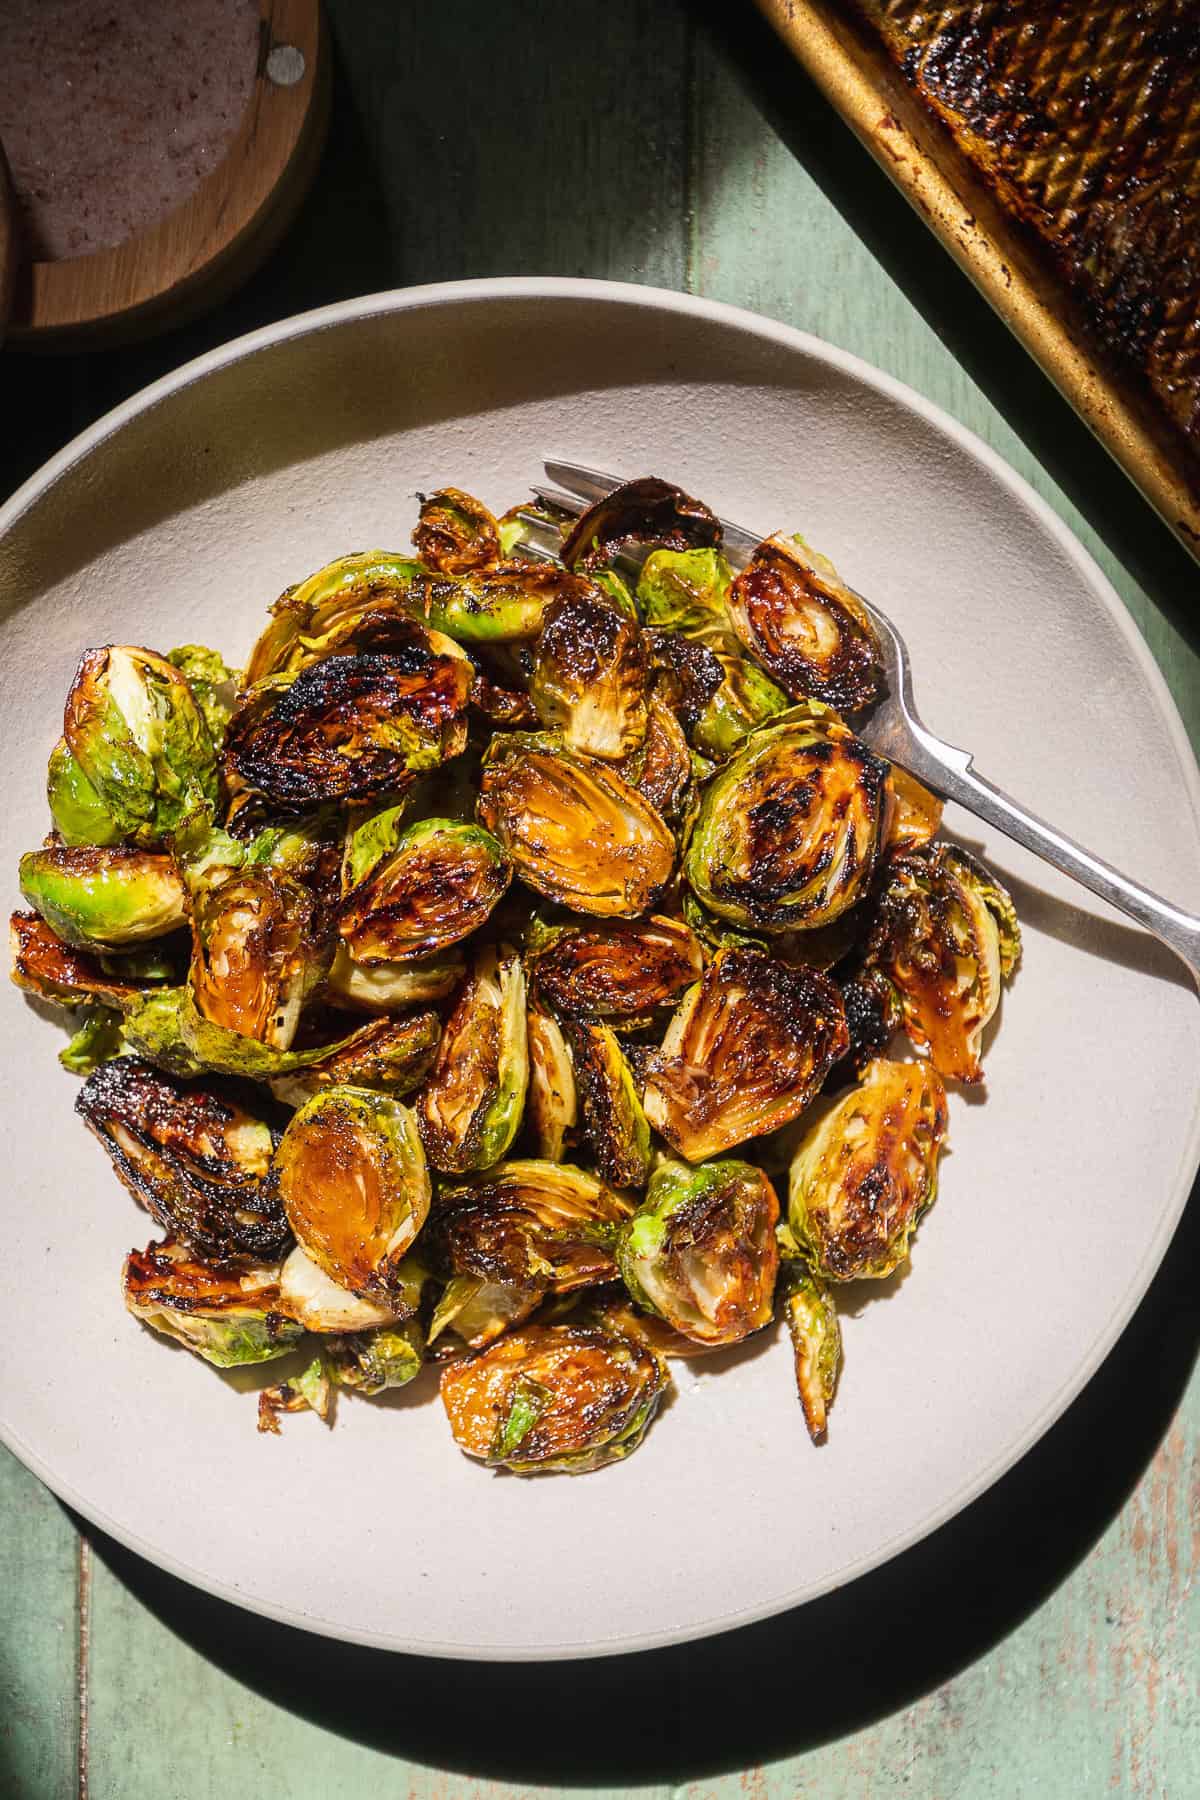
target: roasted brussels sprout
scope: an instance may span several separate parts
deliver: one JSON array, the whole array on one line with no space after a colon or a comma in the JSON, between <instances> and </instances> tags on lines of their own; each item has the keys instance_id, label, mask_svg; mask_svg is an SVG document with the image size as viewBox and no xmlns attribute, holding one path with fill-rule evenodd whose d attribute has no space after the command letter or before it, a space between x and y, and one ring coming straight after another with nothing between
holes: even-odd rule
<instances>
[{"instance_id":1,"label":"roasted brussels sprout","mask_svg":"<svg viewBox=\"0 0 1200 1800\"><path fill-rule=\"evenodd\" d=\"M573 1134L578 1121L578 1099L570 1050L560 1025L552 1014L531 1001L527 1007L529 1071L527 1095L527 1114L538 1156L556 1163L562 1160L568 1139Z\"/></svg>"},{"instance_id":2,"label":"roasted brussels sprout","mask_svg":"<svg viewBox=\"0 0 1200 1800\"><path fill-rule=\"evenodd\" d=\"M466 937L485 922L509 885L513 865L497 840L479 826L434 817L409 825L399 836L395 848L341 904L338 931L353 961L363 965L426 959Z\"/></svg>"},{"instance_id":3,"label":"roasted brussels sprout","mask_svg":"<svg viewBox=\"0 0 1200 1800\"><path fill-rule=\"evenodd\" d=\"M40 998L70 1007L95 1002L119 1009L140 1000L142 983L107 972L98 956L65 943L37 913L14 912L10 918L11 978L17 986Z\"/></svg>"},{"instance_id":4,"label":"roasted brussels sprout","mask_svg":"<svg viewBox=\"0 0 1200 1800\"><path fill-rule=\"evenodd\" d=\"M759 729L706 787L684 864L686 877L698 898L711 911L742 926L769 933L828 924L864 895L875 867L887 813L886 764L875 756L827 709L816 704L792 710L777 723Z\"/></svg>"},{"instance_id":5,"label":"roasted brussels sprout","mask_svg":"<svg viewBox=\"0 0 1200 1800\"><path fill-rule=\"evenodd\" d=\"M325 1087L343 1085L383 1090L399 1096L417 1088L433 1064L441 1035L441 1020L436 1012L424 1009L399 1018L382 1017L361 1027L322 1057L299 1070L268 1078L273 1095L283 1103L297 1108Z\"/></svg>"},{"instance_id":6,"label":"roasted brussels sprout","mask_svg":"<svg viewBox=\"0 0 1200 1800\"><path fill-rule=\"evenodd\" d=\"M452 992L462 978L466 966L462 954L454 949L435 957L413 961L376 963L368 966L355 963L344 944L339 943L327 981L328 996L337 1004L368 1013L386 1013L444 998Z\"/></svg>"},{"instance_id":7,"label":"roasted brussels sprout","mask_svg":"<svg viewBox=\"0 0 1200 1800\"><path fill-rule=\"evenodd\" d=\"M169 651L167 660L184 676L205 722L214 748L220 749L234 705L241 677L239 671L229 668L217 652L201 645L188 644Z\"/></svg>"},{"instance_id":8,"label":"roasted brussels sprout","mask_svg":"<svg viewBox=\"0 0 1200 1800\"><path fill-rule=\"evenodd\" d=\"M606 1024L575 1020L567 1028L578 1095L582 1108L584 1128L592 1159L602 1177L619 1187L643 1188L648 1178L651 1164L650 1130L633 1076L614 1031Z\"/></svg>"},{"instance_id":9,"label":"roasted brussels sprout","mask_svg":"<svg viewBox=\"0 0 1200 1800\"><path fill-rule=\"evenodd\" d=\"M490 646L472 645L469 651L477 673L471 696L472 709L495 726L510 729L534 729L538 722L537 713L528 690L528 675L522 664L530 655L523 647L499 644Z\"/></svg>"},{"instance_id":10,"label":"roasted brussels sprout","mask_svg":"<svg viewBox=\"0 0 1200 1800\"><path fill-rule=\"evenodd\" d=\"M974 1084L982 1080L980 1052L983 1031L998 1007L1002 980L1010 975L1020 955L1020 932L1012 900L1000 883L974 858L951 845L936 845L893 858L889 866L877 922L867 952L868 965L892 983L899 996L906 1031L944 1077Z\"/></svg>"},{"instance_id":11,"label":"roasted brussels sprout","mask_svg":"<svg viewBox=\"0 0 1200 1800\"><path fill-rule=\"evenodd\" d=\"M63 842L69 846L110 846L120 842L124 834L123 825L111 812L70 751L65 739L60 739L50 755L47 774L47 797L54 824Z\"/></svg>"},{"instance_id":12,"label":"roasted brussels sprout","mask_svg":"<svg viewBox=\"0 0 1200 1800\"><path fill-rule=\"evenodd\" d=\"M160 937L179 928L187 919L184 884L171 858L124 847L53 847L24 854L18 867L22 894L60 937L74 947L104 946L121 947Z\"/></svg>"},{"instance_id":13,"label":"roasted brussels sprout","mask_svg":"<svg viewBox=\"0 0 1200 1800\"><path fill-rule=\"evenodd\" d=\"M481 950L444 1031L435 1066L418 1101L422 1135L429 1159L439 1171L460 1173L488 1167L506 1153L520 1123L529 1078L524 973L518 956L510 949L487 946Z\"/></svg>"},{"instance_id":14,"label":"roasted brussels sprout","mask_svg":"<svg viewBox=\"0 0 1200 1800\"><path fill-rule=\"evenodd\" d=\"M277 1267L263 1267L230 1271L193 1258L182 1244L169 1240L128 1255L122 1276L127 1309L144 1324L179 1343L219 1369L263 1362L289 1353L304 1335L304 1328L281 1310Z\"/></svg>"},{"instance_id":15,"label":"roasted brussels sprout","mask_svg":"<svg viewBox=\"0 0 1200 1800\"><path fill-rule=\"evenodd\" d=\"M712 654L721 678L705 701L696 708L689 724L690 740L699 752L718 761L723 761L734 754L749 734L789 708L788 697L757 665L746 658L719 651Z\"/></svg>"},{"instance_id":16,"label":"roasted brussels sprout","mask_svg":"<svg viewBox=\"0 0 1200 1800\"><path fill-rule=\"evenodd\" d=\"M341 891L344 896L366 879L379 864L396 849L408 814L407 798L376 810L369 806L351 808L345 836L341 869Z\"/></svg>"},{"instance_id":17,"label":"roasted brussels sprout","mask_svg":"<svg viewBox=\"0 0 1200 1800\"><path fill-rule=\"evenodd\" d=\"M651 1179L643 1206L622 1230L616 1256L622 1277L633 1298L685 1336L707 1345L734 1344L771 1321L779 1256L775 1233L780 1207L773 1187L763 1171L743 1161L717 1160L695 1169L676 1163L660 1164Z\"/></svg>"},{"instance_id":18,"label":"roasted brussels sprout","mask_svg":"<svg viewBox=\"0 0 1200 1800\"><path fill-rule=\"evenodd\" d=\"M523 643L535 639L542 628L547 609L555 599L588 591L590 585L568 570L551 564L516 559L454 577L427 575L414 585L409 604L425 624L468 646Z\"/></svg>"},{"instance_id":19,"label":"roasted brussels sprout","mask_svg":"<svg viewBox=\"0 0 1200 1800\"><path fill-rule=\"evenodd\" d=\"M496 737L484 761L478 812L481 823L499 839L523 881L539 893L585 914L634 917L651 907L673 872L675 843L663 820L640 795L600 760L570 752L537 735L511 733Z\"/></svg>"},{"instance_id":20,"label":"roasted brussels sprout","mask_svg":"<svg viewBox=\"0 0 1200 1800\"><path fill-rule=\"evenodd\" d=\"M272 1171L291 1229L304 1251L334 1282L363 1297L391 1304L403 1291L405 1254L425 1221L430 1205L430 1183L414 1115L392 1097L367 1089L334 1086L318 1093L293 1116L278 1147Z\"/></svg>"},{"instance_id":21,"label":"roasted brussels sprout","mask_svg":"<svg viewBox=\"0 0 1200 1800\"><path fill-rule=\"evenodd\" d=\"M639 747L613 765L614 771L642 796L662 819L676 829L682 840L697 803L694 759L685 733L675 713L659 693L653 693L649 701L646 736Z\"/></svg>"},{"instance_id":22,"label":"roasted brussels sprout","mask_svg":"<svg viewBox=\"0 0 1200 1800\"><path fill-rule=\"evenodd\" d=\"M792 1341L797 1389L809 1435L814 1443L824 1442L827 1430L827 1410L835 1395L842 1362L842 1339L836 1309L829 1290L802 1261L788 1261L782 1265L779 1284L783 1299L783 1310Z\"/></svg>"},{"instance_id":23,"label":"roasted brussels sprout","mask_svg":"<svg viewBox=\"0 0 1200 1800\"><path fill-rule=\"evenodd\" d=\"M281 1205L267 1177L276 1140L271 1126L248 1110L247 1097L229 1083L213 1079L188 1084L133 1057L123 1056L103 1063L83 1084L74 1106L107 1152L122 1182L167 1233L186 1242L200 1260L217 1263L244 1257L266 1262L280 1257L290 1240Z\"/></svg>"},{"instance_id":24,"label":"roasted brussels sprout","mask_svg":"<svg viewBox=\"0 0 1200 1800\"><path fill-rule=\"evenodd\" d=\"M407 1385L420 1372L424 1355L424 1335L418 1321L410 1320L396 1325L329 1339L322 1345L327 1373L336 1385L355 1389L365 1396L372 1397L386 1390Z\"/></svg>"},{"instance_id":25,"label":"roasted brussels sprout","mask_svg":"<svg viewBox=\"0 0 1200 1800\"><path fill-rule=\"evenodd\" d=\"M90 1075L105 1062L122 1053L124 1047L122 1018L120 1013L105 1006L90 1009L68 1044L59 1054L59 1062L68 1072L83 1077Z\"/></svg>"},{"instance_id":26,"label":"roasted brussels sprout","mask_svg":"<svg viewBox=\"0 0 1200 1800\"><path fill-rule=\"evenodd\" d=\"M291 1047L305 1000L324 976L333 951L320 932L317 903L307 887L266 867L250 867L198 886L193 892L193 951L190 978L196 1009L209 1022L283 1052Z\"/></svg>"},{"instance_id":27,"label":"roasted brussels sprout","mask_svg":"<svg viewBox=\"0 0 1200 1800\"><path fill-rule=\"evenodd\" d=\"M944 1088L938 1074L926 1064L879 1060L870 1063L858 1088L827 1106L805 1135L790 1168L788 1224L801 1252L821 1277L835 1281L887 1277L906 1259L917 1220L935 1198L938 1154L947 1129L948 1117Z\"/></svg>"},{"instance_id":28,"label":"roasted brussels sprout","mask_svg":"<svg viewBox=\"0 0 1200 1800\"><path fill-rule=\"evenodd\" d=\"M903 1027L903 1012L896 989L881 971L872 967L864 967L841 983L850 1041L845 1058L860 1073L871 1060L886 1051L893 1038Z\"/></svg>"},{"instance_id":29,"label":"roasted brussels sprout","mask_svg":"<svg viewBox=\"0 0 1200 1800\"><path fill-rule=\"evenodd\" d=\"M647 734L649 660L638 624L594 589L556 598L547 609L541 631L533 647L529 692L538 717L545 728L559 731L568 749L615 761L637 749Z\"/></svg>"},{"instance_id":30,"label":"roasted brussels sprout","mask_svg":"<svg viewBox=\"0 0 1200 1800\"><path fill-rule=\"evenodd\" d=\"M185 678L165 659L143 648L107 646L83 653L66 702L63 734L71 754L120 833L143 846L158 845L199 799L215 800L217 782L215 752L206 724Z\"/></svg>"},{"instance_id":31,"label":"roasted brussels sprout","mask_svg":"<svg viewBox=\"0 0 1200 1800\"><path fill-rule=\"evenodd\" d=\"M810 552L799 538L775 537L760 545L749 565L735 578L728 596L729 616L741 642L794 699L812 697L843 711L867 707L878 695L881 674L878 645L870 619L860 600L846 587L828 559Z\"/></svg>"},{"instance_id":32,"label":"roasted brussels sprout","mask_svg":"<svg viewBox=\"0 0 1200 1800\"><path fill-rule=\"evenodd\" d=\"M274 675L296 673L326 655L353 635L363 620L385 614L398 620L409 616L407 596L414 581L424 573L421 563L409 557L378 550L354 553L337 559L284 592L271 608L272 618L254 647L243 676L247 689Z\"/></svg>"},{"instance_id":33,"label":"roasted brussels sprout","mask_svg":"<svg viewBox=\"0 0 1200 1800\"><path fill-rule=\"evenodd\" d=\"M206 1019L199 1011L189 987L166 987L149 992L126 1004L124 1034L125 1046L136 1055L167 1071L184 1076L213 1072L262 1082L323 1064L342 1051L351 1056L363 1046L370 1028L361 1026L338 1041L319 1043L302 1050L279 1050Z\"/></svg>"},{"instance_id":34,"label":"roasted brussels sprout","mask_svg":"<svg viewBox=\"0 0 1200 1800\"><path fill-rule=\"evenodd\" d=\"M798 1116L814 1098L833 1064L848 1048L848 1032L840 991L828 977L804 967L790 968L755 950L721 950L695 986L685 995L670 1024L659 1053L650 1057L643 1102L648 1120L686 1160L696 1165L739 1143L768 1132Z\"/></svg>"},{"instance_id":35,"label":"roasted brussels sprout","mask_svg":"<svg viewBox=\"0 0 1200 1800\"><path fill-rule=\"evenodd\" d=\"M412 623L406 629L407 642L385 653L330 656L292 678L277 677L250 690L231 719L224 749L230 767L243 782L282 805L301 806L325 800L353 800L402 791L412 773L435 766L462 751L466 742L466 707L474 677L471 663L456 648Z\"/></svg>"},{"instance_id":36,"label":"roasted brussels sprout","mask_svg":"<svg viewBox=\"0 0 1200 1800\"><path fill-rule=\"evenodd\" d=\"M603 568L631 547L650 543L657 548L679 551L691 548L719 546L723 537L720 523L704 504L695 500L674 485L655 476L628 480L595 503L579 518L562 545L561 560L568 568L589 570Z\"/></svg>"},{"instance_id":37,"label":"roasted brussels sprout","mask_svg":"<svg viewBox=\"0 0 1200 1800\"><path fill-rule=\"evenodd\" d=\"M543 929L526 954L535 989L558 1013L608 1022L616 1031L645 1027L703 973L703 955L697 938L683 920L653 916L639 921L615 920L601 924L573 923Z\"/></svg>"},{"instance_id":38,"label":"roasted brussels sprout","mask_svg":"<svg viewBox=\"0 0 1200 1800\"><path fill-rule=\"evenodd\" d=\"M886 847L889 852L922 848L935 837L942 823L943 802L905 770L894 764L889 769L889 781L894 803Z\"/></svg>"},{"instance_id":39,"label":"roasted brussels sprout","mask_svg":"<svg viewBox=\"0 0 1200 1800\"><path fill-rule=\"evenodd\" d=\"M732 574L723 554L712 548L681 550L654 550L644 561L638 578L637 601L645 624L652 629L718 645L733 644L733 635L726 605Z\"/></svg>"},{"instance_id":40,"label":"roasted brussels sprout","mask_svg":"<svg viewBox=\"0 0 1200 1800\"><path fill-rule=\"evenodd\" d=\"M428 496L421 495L419 521L413 533L413 542L423 563L429 568L445 574L456 575L495 564L502 557L498 521L482 503L462 490L448 486Z\"/></svg>"},{"instance_id":41,"label":"roasted brussels sprout","mask_svg":"<svg viewBox=\"0 0 1200 1800\"><path fill-rule=\"evenodd\" d=\"M490 1347L450 1364L441 1375L441 1394L455 1440L467 1454L521 1474L547 1472L584 1473L628 1456L637 1448L669 1382L666 1365L654 1352L630 1339L593 1328L531 1325L504 1337Z\"/></svg>"},{"instance_id":42,"label":"roasted brussels sprout","mask_svg":"<svg viewBox=\"0 0 1200 1800\"><path fill-rule=\"evenodd\" d=\"M309 1331L322 1334L364 1331L393 1324L398 1318L415 1312L424 1278L424 1270L401 1298L400 1273L414 1258L405 1258L397 1274L397 1291L387 1303L359 1296L338 1285L297 1245L284 1260L279 1279L280 1306Z\"/></svg>"}]
</instances>

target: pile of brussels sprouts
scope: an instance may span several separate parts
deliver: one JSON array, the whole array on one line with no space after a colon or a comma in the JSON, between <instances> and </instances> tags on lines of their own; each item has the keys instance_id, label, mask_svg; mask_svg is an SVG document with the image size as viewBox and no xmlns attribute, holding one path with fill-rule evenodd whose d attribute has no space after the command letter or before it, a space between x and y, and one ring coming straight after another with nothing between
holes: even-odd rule
<instances>
[{"instance_id":1,"label":"pile of brussels sprouts","mask_svg":"<svg viewBox=\"0 0 1200 1800\"><path fill-rule=\"evenodd\" d=\"M53 832L19 864L26 910L12 917L14 980L79 1015L62 1063L85 1078L75 1106L164 1237L125 1261L124 1294L133 1316L221 1369L291 1356L287 1377L260 1394L260 1427L304 1407L328 1417L337 1387L377 1396L437 1362L450 1429L467 1454L517 1472L593 1470L636 1449L668 1383L668 1359L731 1346L785 1317L808 1431L819 1441L840 1372L837 1285L892 1274L932 1198L948 1118L943 1080L979 1081L981 1037L1020 949L1012 901L977 861L936 839L940 803L858 739L841 715L869 710L879 685L877 646L861 603L799 538L771 537L734 576L713 513L664 480L629 482L574 522L542 508L497 517L454 488L422 500L413 558L373 551L341 558L282 595L241 673L194 644L168 654L113 644L83 653L48 767ZM900 1032L922 1055L888 1058Z\"/></svg>"}]
</instances>

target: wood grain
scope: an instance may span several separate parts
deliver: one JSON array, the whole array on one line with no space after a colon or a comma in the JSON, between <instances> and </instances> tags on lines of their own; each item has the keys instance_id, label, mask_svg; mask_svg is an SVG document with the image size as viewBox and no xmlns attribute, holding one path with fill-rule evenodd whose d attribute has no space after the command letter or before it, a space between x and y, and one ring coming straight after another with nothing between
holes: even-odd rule
<instances>
[{"instance_id":1,"label":"wood grain","mask_svg":"<svg viewBox=\"0 0 1200 1800\"><path fill-rule=\"evenodd\" d=\"M60 350L121 341L177 323L221 299L268 253L286 229L310 184L327 124L329 88L319 0L261 0L260 64L249 106L225 157L189 198L156 225L114 248L75 258L32 263L18 285L9 329L13 343ZM275 81L269 69L270 51L286 45L303 56L303 72L297 80Z\"/></svg>"}]
</instances>

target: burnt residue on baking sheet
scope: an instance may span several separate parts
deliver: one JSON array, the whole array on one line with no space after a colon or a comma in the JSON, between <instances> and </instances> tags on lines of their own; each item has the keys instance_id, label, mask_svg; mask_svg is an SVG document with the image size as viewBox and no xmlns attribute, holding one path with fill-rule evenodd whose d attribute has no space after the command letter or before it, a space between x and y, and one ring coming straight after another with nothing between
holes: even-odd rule
<instances>
[{"instance_id":1,"label":"burnt residue on baking sheet","mask_svg":"<svg viewBox=\"0 0 1200 1800\"><path fill-rule=\"evenodd\" d=\"M259 10L256 0L155 0L0 0L0 126L31 253L36 260L63 260L116 246L158 222L191 195L227 151L252 95L258 58Z\"/></svg>"},{"instance_id":2,"label":"burnt residue on baking sheet","mask_svg":"<svg viewBox=\"0 0 1200 1800\"><path fill-rule=\"evenodd\" d=\"M908 84L945 123L1005 206L1038 234L1105 349L1141 375L1155 402L1194 453L1200 453L1200 7L1188 0L988 0L927 6L916 0L841 0L876 29Z\"/></svg>"}]
</instances>

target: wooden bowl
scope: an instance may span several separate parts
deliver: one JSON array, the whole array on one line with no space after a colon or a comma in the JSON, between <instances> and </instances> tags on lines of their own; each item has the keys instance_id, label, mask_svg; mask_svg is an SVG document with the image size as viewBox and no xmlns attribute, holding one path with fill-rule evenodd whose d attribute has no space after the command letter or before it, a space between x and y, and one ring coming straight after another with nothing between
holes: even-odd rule
<instances>
[{"instance_id":1,"label":"wooden bowl","mask_svg":"<svg viewBox=\"0 0 1200 1800\"><path fill-rule=\"evenodd\" d=\"M308 189L323 145L329 112L329 69L319 0L260 0L260 47L254 89L238 130L219 166L198 185L191 197L152 226L115 247L77 258L17 264L6 342L23 348L76 349L154 334L214 305L249 275L280 239ZM5 248L14 231L0 197L0 332L3 336Z\"/></svg>"}]
</instances>

